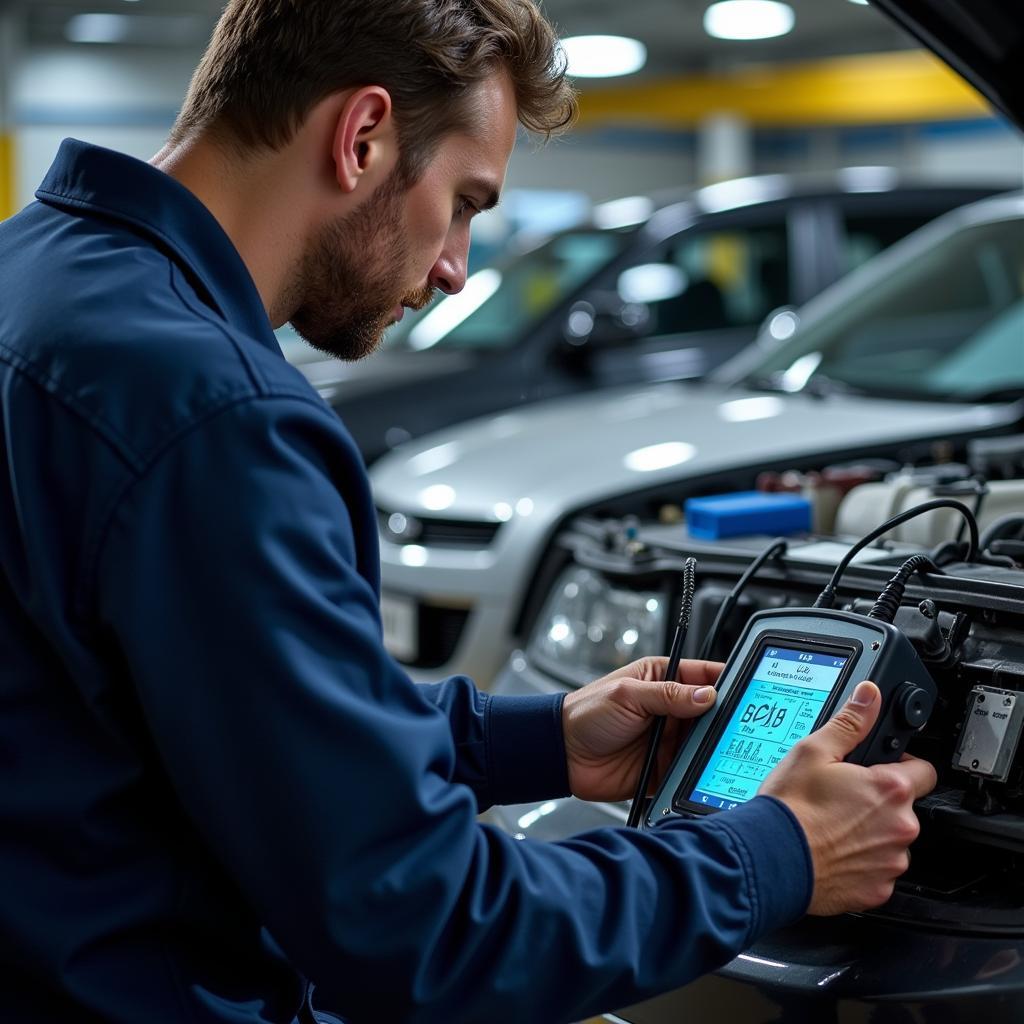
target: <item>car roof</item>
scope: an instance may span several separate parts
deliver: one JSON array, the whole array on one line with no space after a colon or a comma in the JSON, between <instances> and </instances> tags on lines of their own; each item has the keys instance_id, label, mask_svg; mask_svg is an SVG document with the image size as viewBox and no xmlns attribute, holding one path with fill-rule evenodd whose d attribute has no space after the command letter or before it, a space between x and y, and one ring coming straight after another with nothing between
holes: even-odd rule
<instances>
[{"instance_id":1,"label":"car roof","mask_svg":"<svg viewBox=\"0 0 1024 1024\"><path fill-rule=\"evenodd\" d=\"M520 256L553 238L590 231L616 230L631 233L666 236L704 219L728 215L734 211L770 207L796 201L818 199L841 200L845 197L862 198L868 194L879 197L898 191L900 203L909 200L942 202L942 197L954 197L950 206L1019 187L1019 182L1005 175L981 172L975 175L954 177L921 171L907 171L884 165L844 167L833 171L823 171L763 174L725 180L698 188L659 189L647 196L621 197L596 205L589 218L555 233L524 231L509 244L508 257Z\"/></svg>"},{"instance_id":2,"label":"car roof","mask_svg":"<svg viewBox=\"0 0 1024 1024\"><path fill-rule=\"evenodd\" d=\"M665 382L583 392L471 420L410 442L378 461L370 472L381 507L433 514L419 499L432 485L443 484L451 490L453 504L444 513L455 519L496 520L495 503L514 505L524 495L536 503L537 518L556 513L695 474L713 473L747 464L754 444L771 459L868 448L890 441L961 434L1019 422L1020 403L950 403L837 394L829 397L829 417L820 417L821 400L805 394L764 394L734 386L764 353L753 346L699 385ZM992 198L952 211L889 248L803 307L806 325L823 320L855 296L871 290L902 264L917 261L944 237L986 223L1024 219L1024 193ZM629 457L650 455L656 462L669 448L667 462L651 466L629 465ZM422 457L444 449L447 458L430 469L435 459ZM675 463L675 448L687 449Z\"/></svg>"}]
</instances>

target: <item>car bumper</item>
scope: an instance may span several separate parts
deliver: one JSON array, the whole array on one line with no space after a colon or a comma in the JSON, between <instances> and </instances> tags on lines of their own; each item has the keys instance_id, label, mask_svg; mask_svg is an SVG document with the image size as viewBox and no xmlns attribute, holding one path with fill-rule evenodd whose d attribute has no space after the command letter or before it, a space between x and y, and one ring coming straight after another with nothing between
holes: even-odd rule
<instances>
[{"instance_id":1,"label":"car bumper","mask_svg":"<svg viewBox=\"0 0 1024 1024\"><path fill-rule=\"evenodd\" d=\"M386 601L395 599L413 605L415 619L425 624L445 613L464 613L458 632L432 657L426 649L429 638L420 628L418 651L410 657L407 642L392 644L385 629L385 642L416 681L432 681L447 675L463 673L487 689L507 658L512 645L512 632L532 566L546 533L541 526L505 523L502 535L487 549L457 549L422 546L410 552L410 545L399 545L380 538L382 598Z\"/></svg>"},{"instance_id":2,"label":"car bumper","mask_svg":"<svg viewBox=\"0 0 1024 1024\"><path fill-rule=\"evenodd\" d=\"M1007 1024L1024 1020L1024 941L1013 938L986 938L912 931L905 927L848 915L833 919L808 919L762 940L716 972L684 988L615 1013L616 1017L631 1024L678 1024L683 1021L727 1021L732 1024L904 1024L938 1022L945 1024Z\"/></svg>"}]
</instances>

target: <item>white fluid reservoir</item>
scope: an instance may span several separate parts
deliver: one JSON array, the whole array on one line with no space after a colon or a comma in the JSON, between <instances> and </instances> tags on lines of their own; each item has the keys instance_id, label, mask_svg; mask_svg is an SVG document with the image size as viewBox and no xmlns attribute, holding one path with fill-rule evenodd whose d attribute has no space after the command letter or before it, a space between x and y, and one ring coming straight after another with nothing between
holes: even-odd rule
<instances>
[{"instance_id":1,"label":"white fluid reservoir","mask_svg":"<svg viewBox=\"0 0 1024 1024\"><path fill-rule=\"evenodd\" d=\"M892 516L936 497L931 488L909 474L901 474L887 481L863 484L851 490L841 502L836 516L835 533L840 536L861 537ZM931 547L957 538L964 520L955 509L941 508L922 514L895 528L886 535L890 539ZM1006 515L1013 513L1024 513L1024 480L990 481L978 518L980 530ZM977 498L969 495L955 498L974 512Z\"/></svg>"}]
</instances>

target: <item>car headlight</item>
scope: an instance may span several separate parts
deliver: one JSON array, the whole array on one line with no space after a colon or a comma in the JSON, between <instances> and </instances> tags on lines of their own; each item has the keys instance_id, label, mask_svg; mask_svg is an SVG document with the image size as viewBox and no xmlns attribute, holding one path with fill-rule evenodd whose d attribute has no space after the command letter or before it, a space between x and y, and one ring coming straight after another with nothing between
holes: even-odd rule
<instances>
[{"instance_id":1,"label":"car headlight","mask_svg":"<svg viewBox=\"0 0 1024 1024\"><path fill-rule=\"evenodd\" d=\"M609 672L641 656L657 653L663 642L668 599L659 591L634 590L614 585L602 575L581 567L570 567L558 577L535 624L528 645L528 653L537 661L581 683Z\"/></svg>"}]
</instances>

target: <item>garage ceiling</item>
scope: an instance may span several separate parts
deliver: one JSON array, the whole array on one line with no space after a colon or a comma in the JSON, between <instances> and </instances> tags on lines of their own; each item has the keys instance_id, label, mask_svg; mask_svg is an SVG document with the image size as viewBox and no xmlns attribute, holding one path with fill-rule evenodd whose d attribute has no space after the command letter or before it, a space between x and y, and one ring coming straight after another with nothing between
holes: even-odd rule
<instances>
[{"instance_id":1,"label":"garage ceiling","mask_svg":"<svg viewBox=\"0 0 1024 1024\"><path fill-rule=\"evenodd\" d=\"M648 64L640 74L617 80L626 83L640 79L726 70L750 65L909 48L913 42L874 9L844 0L787 0L796 12L796 29L785 37L751 42L731 42L709 38L702 29L702 16L710 0L548 0L546 10L565 35L604 33L639 37L648 47ZM64 42L64 28L72 15L84 13L115 13L176 19L152 24L156 30L153 45L176 46L198 51L206 40L222 5L221 0L7 0L6 6L18 8L26 15L28 41L31 45ZM581 79L578 84L585 91L592 83ZM605 87L616 80L593 80Z\"/></svg>"}]
</instances>

